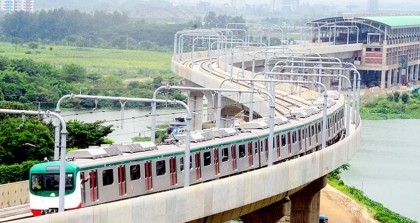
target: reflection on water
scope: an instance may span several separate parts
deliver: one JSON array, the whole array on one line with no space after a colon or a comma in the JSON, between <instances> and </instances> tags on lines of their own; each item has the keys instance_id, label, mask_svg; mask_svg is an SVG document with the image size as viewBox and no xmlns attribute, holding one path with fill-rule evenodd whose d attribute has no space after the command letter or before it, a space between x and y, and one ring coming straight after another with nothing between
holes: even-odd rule
<instances>
[{"instance_id":1,"label":"reflection on water","mask_svg":"<svg viewBox=\"0 0 420 223\"><path fill-rule=\"evenodd\" d=\"M102 120L106 122L102 125L113 125L114 131L107 137L117 143L120 142L126 142L131 141L132 138L138 136L150 136L151 119L149 110L128 109L122 112L114 110L110 111L108 110L86 111L63 111L61 114L65 121L74 120L78 120L87 123L91 123L98 120ZM156 120L158 125L166 125L176 117L185 116L185 110L175 109L158 109L157 112L158 115Z\"/></svg>"},{"instance_id":2,"label":"reflection on water","mask_svg":"<svg viewBox=\"0 0 420 223\"><path fill-rule=\"evenodd\" d=\"M420 196L420 145L419 138L420 120L384 120L382 121L363 121L362 126L362 138L361 147L349 163L351 165L350 170L346 171L342 174L342 178L345 183L360 189L370 198L381 203L386 207L394 211L419 222L420 218L419 206Z\"/></svg>"}]
</instances>

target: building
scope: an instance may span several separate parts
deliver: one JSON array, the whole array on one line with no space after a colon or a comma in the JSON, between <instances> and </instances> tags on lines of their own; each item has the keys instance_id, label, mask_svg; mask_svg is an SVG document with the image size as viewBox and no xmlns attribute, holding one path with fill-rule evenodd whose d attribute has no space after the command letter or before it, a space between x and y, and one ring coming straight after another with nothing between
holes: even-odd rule
<instances>
[{"instance_id":1,"label":"building","mask_svg":"<svg viewBox=\"0 0 420 223\"><path fill-rule=\"evenodd\" d=\"M0 11L8 13L9 12L20 11L33 12L34 10L34 0L0 0Z\"/></svg>"},{"instance_id":2,"label":"building","mask_svg":"<svg viewBox=\"0 0 420 223\"><path fill-rule=\"evenodd\" d=\"M343 58L344 61L353 63L361 74L361 84L368 87L377 86L383 88L387 88L396 85L409 85L417 83L419 79L420 67L420 16L416 15L374 16L368 16L358 17L349 14L342 17L325 18L308 23L312 28L312 43L326 44L331 46L347 44L360 44L360 50L354 51L352 58Z\"/></svg>"},{"instance_id":3,"label":"building","mask_svg":"<svg viewBox=\"0 0 420 223\"><path fill-rule=\"evenodd\" d=\"M298 9L299 5L299 0L271 0L271 11L273 12L285 10L290 11L294 11Z\"/></svg>"}]
</instances>

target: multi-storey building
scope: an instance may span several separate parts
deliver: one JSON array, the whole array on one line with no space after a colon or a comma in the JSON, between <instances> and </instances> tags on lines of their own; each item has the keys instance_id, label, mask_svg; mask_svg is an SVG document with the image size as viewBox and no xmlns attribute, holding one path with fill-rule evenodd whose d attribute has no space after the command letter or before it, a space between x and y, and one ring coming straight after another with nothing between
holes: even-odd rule
<instances>
[{"instance_id":1,"label":"multi-storey building","mask_svg":"<svg viewBox=\"0 0 420 223\"><path fill-rule=\"evenodd\" d=\"M32 12L34 11L34 0L0 0L0 11L5 12L23 11Z\"/></svg>"},{"instance_id":2,"label":"multi-storey building","mask_svg":"<svg viewBox=\"0 0 420 223\"><path fill-rule=\"evenodd\" d=\"M382 88L386 88L396 85L409 85L419 82L420 66L420 16L416 15L405 15L363 16L357 17L350 14L342 17L325 18L308 23L312 28L313 37L312 42L332 46L350 44L357 44L359 50L355 50L350 58L342 58L347 62L354 63L361 74L362 84L369 86L378 86Z\"/></svg>"}]
</instances>

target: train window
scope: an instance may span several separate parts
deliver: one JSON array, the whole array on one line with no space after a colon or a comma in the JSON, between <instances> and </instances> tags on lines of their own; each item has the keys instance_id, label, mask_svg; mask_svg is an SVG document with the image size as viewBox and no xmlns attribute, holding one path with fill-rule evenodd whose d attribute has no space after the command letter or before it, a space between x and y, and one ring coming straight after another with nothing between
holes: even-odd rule
<instances>
[{"instance_id":1,"label":"train window","mask_svg":"<svg viewBox=\"0 0 420 223\"><path fill-rule=\"evenodd\" d=\"M166 174L166 167L165 163L166 164L165 160L159 160L161 161L156 161L156 175L159 176Z\"/></svg>"},{"instance_id":2,"label":"train window","mask_svg":"<svg viewBox=\"0 0 420 223\"><path fill-rule=\"evenodd\" d=\"M43 181L44 175L42 174L33 174L32 177L32 184L31 186L32 190L41 190L43 189L42 185L43 187L43 183L44 179Z\"/></svg>"},{"instance_id":3,"label":"train window","mask_svg":"<svg viewBox=\"0 0 420 223\"><path fill-rule=\"evenodd\" d=\"M203 154L204 158L204 166L208 166L211 165L211 153L209 150L208 152L204 152Z\"/></svg>"},{"instance_id":4,"label":"train window","mask_svg":"<svg viewBox=\"0 0 420 223\"><path fill-rule=\"evenodd\" d=\"M228 161L229 159L228 148L223 148L222 151L222 162Z\"/></svg>"},{"instance_id":5,"label":"train window","mask_svg":"<svg viewBox=\"0 0 420 223\"><path fill-rule=\"evenodd\" d=\"M239 145L239 158L241 158L245 157L246 152L245 149L245 145L243 144L241 145Z\"/></svg>"},{"instance_id":6,"label":"train window","mask_svg":"<svg viewBox=\"0 0 420 223\"><path fill-rule=\"evenodd\" d=\"M254 145L255 150L255 154L259 153L258 152L258 144L255 140L255 147Z\"/></svg>"},{"instance_id":7,"label":"train window","mask_svg":"<svg viewBox=\"0 0 420 223\"><path fill-rule=\"evenodd\" d=\"M286 145L286 136L285 135L281 135L281 145L284 146Z\"/></svg>"},{"instance_id":8,"label":"train window","mask_svg":"<svg viewBox=\"0 0 420 223\"><path fill-rule=\"evenodd\" d=\"M114 181L113 176L113 170L111 169L106 169L108 170L103 170L102 173L103 186L105 186L113 184Z\"/></svg>"},{"instance_id":9,"label":"train window","mask_svg":"<svg viewBox=\"0 0 420 223\"><path fill-rule=\"evenodd\" d=\"M141 177L140 165L138 164L136 165L131 165L130 168L130 177L131 181L140 179Z\"/></svg>"},{"instance_id":10,"label":"train window","mask_svg":"<svg viewBox=\"0 0 420 223\"><path fill-rule=\"evenodd\" d=\"M65 188L66 190L70 190L73 189L74 185L74 179L73 174L71 174L67 173L65 177Z\"/></svg>"},{"instance_id":11,"label":"train window","mask_svg":"<svg viewBox=\"0 0 420 223\"><path fill-rule=\"evenodd\" d=\"M313 124L311 127L311 136L314 136L315 134L315 128Z\"/></svg>"},{"instance_id":12,"label":"train window","mask_svg":"<svg viewBox=\"0 0 420 223\"><path fill-rule=\"evenodd\" d=\"M321 123L318 123L318 132L321 132Z\"/></svg>"},{"instance_id":13,"label":"train window","mask_svg":"<svg viewBox=\"0 0 420 223\"><path fill-rule=\"evenodd\" d=\"M180 160L180 170L183 171L184 169L184 157L181 157ZM192 158L190 155L190 170L192 167Z\"/></svg>"}]
</instances>

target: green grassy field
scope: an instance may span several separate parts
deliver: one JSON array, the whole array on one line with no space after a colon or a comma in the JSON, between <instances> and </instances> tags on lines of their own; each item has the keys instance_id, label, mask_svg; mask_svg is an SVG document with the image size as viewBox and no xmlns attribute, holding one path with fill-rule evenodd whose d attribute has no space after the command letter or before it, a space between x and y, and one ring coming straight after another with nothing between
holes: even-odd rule
<instances>
[{"instance_id":1,"label":"green grassy field","mask_svg":"<svg viewBox=\"0 0 420 223\"><path fill-rule=\"evenodd\" d=\"M118 74L130 77L144 70L170 69L170 67L172 52L159 52L132 50L109 49L89 48L74 47L70 46L48 45L43 45L36 49L30 49L27 44L20 45L16 46L10 43L0 42L0 56L11 58L29 58L39 62L46 62L57 66L74 63L85 67L89 72L108 73Z\"/></svg>"}]
</instances>

